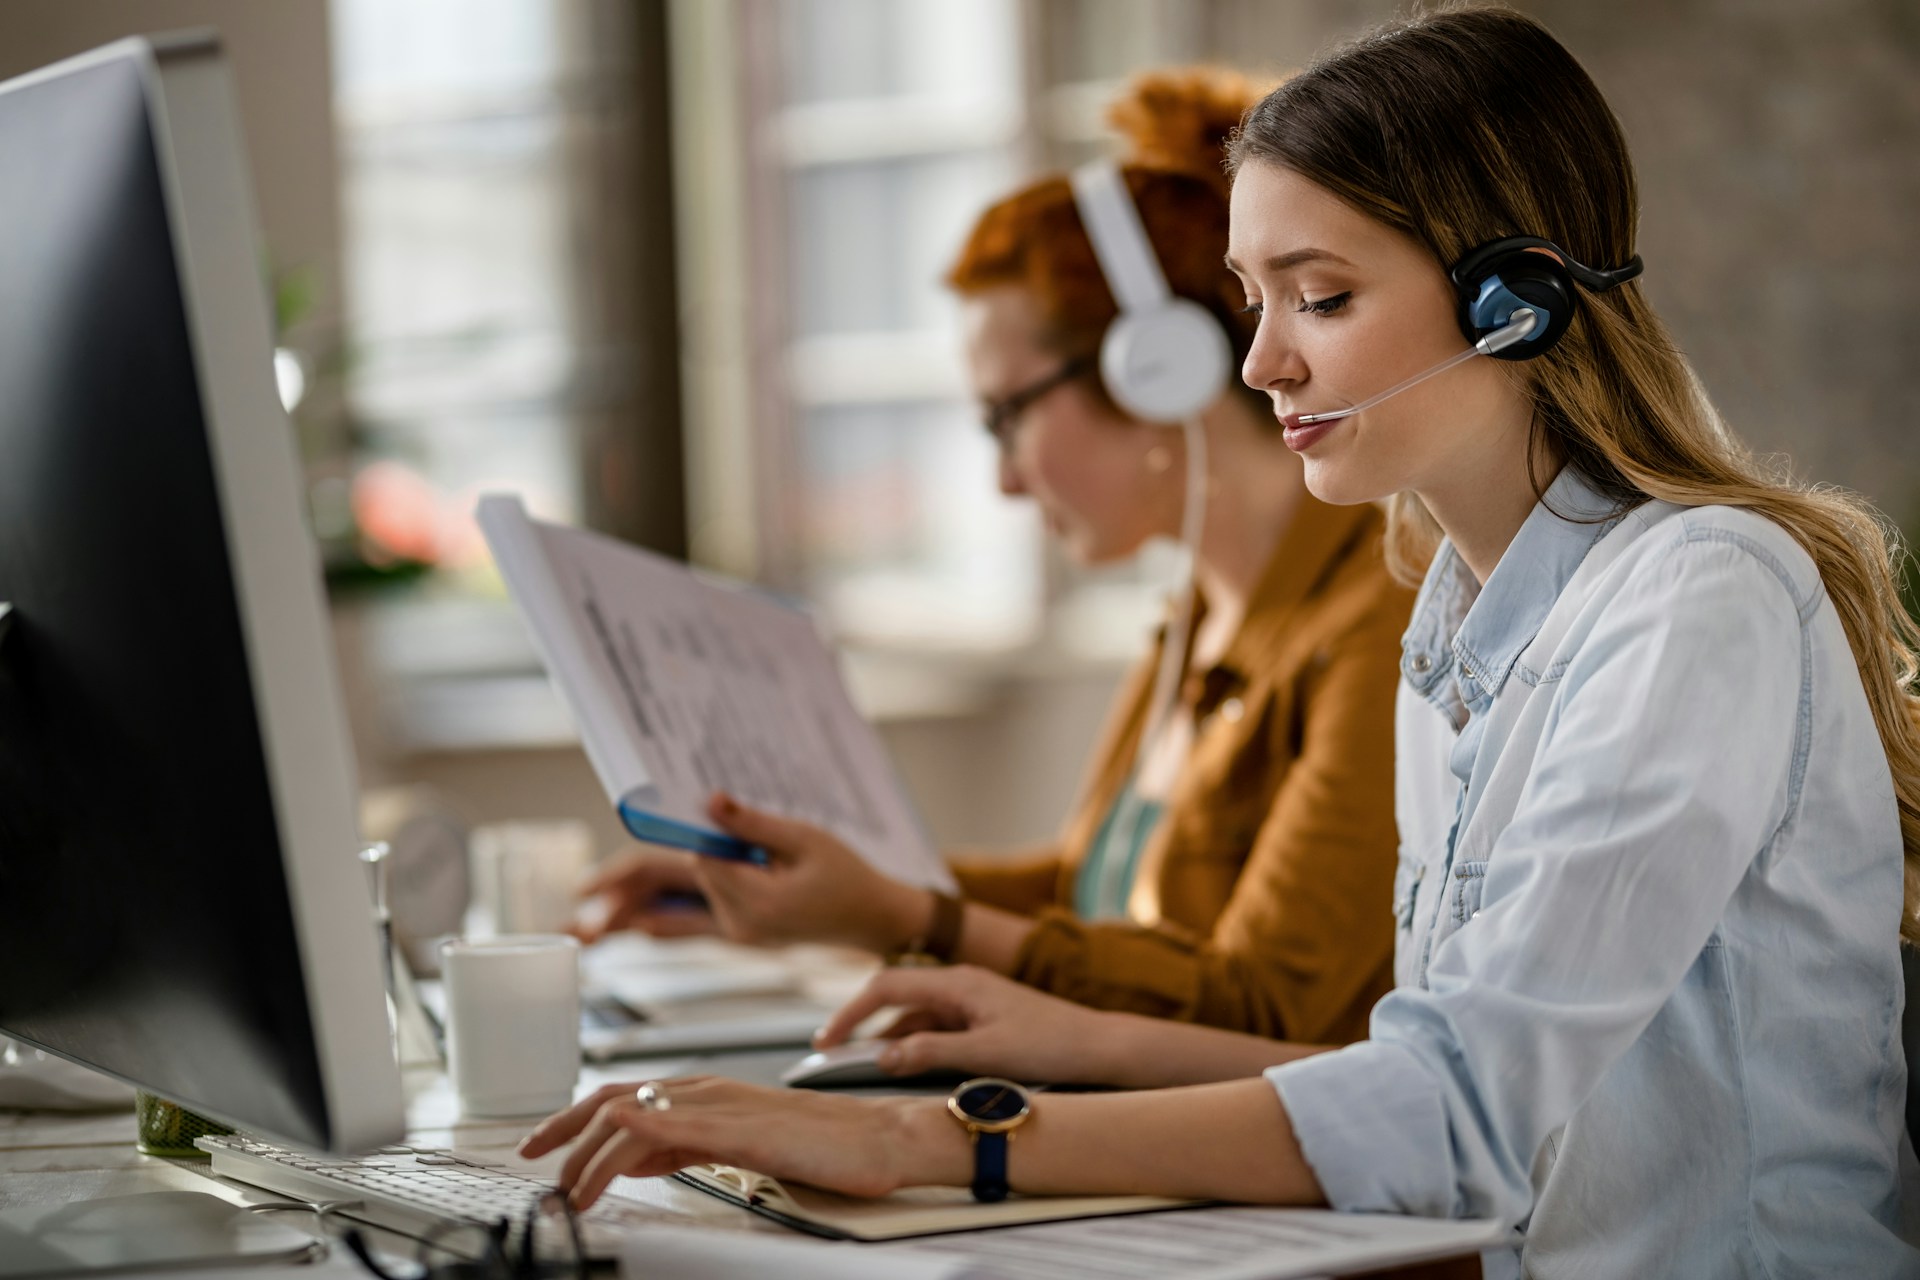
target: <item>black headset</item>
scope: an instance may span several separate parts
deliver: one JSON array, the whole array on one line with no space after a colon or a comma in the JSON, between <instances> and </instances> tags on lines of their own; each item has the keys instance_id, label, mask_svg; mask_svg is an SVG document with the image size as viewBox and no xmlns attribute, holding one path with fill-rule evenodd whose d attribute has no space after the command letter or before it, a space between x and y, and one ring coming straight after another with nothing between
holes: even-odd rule
<instances>
[{"instance_id":1,"label":"black headset","mask_svg":"<svg viewBox=\"0 0 1920 1280\"><path fill-rule=\"evenodd\" d=\"M1526 337L1489 353L1496 359L1515 361L1536 358L1551 349L1570 326L1575 308L1575 283L1594 293L1605 292L1640 276L1644 264L1637 254L1616 269L1596 270L1578 262L1552 242L1539 237L1521 236L1493 240L1468 252L1448 272L1459 299L1458 321L1467 341L1476 342L1507 325L1514 312L1524 306L1543 318Z\"/></svg>"}]
</instances>

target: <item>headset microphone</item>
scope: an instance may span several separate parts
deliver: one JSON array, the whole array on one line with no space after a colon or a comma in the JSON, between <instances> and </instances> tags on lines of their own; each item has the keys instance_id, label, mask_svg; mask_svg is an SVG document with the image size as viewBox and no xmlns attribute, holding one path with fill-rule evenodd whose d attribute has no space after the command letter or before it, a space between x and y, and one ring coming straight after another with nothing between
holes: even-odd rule
<instances>
[{"instance_id":1,"label":"headset microphone","mask_svg":"<svg viewBox=\"0 0 1920 1280\"><path fill-rule=\"evenodd\" d=\"M1495 355L1526 339L1538 327L1539 317L1532 309L1521 308L1513 312L1503 327L1478 339L1474 345L1379 393L1347 408L1308 414L1286 414L1280 419L1285 427L1291 428L1333 421L1368 409L1438 374L1480 355Z\"/></svg>"},{"instance_id":2,"label":"headset microphone","mask_svg":"<svg viewBox=\"0 0 1920 1280\"><path fill-rule=\"evenodd\" d=\"M1571 325L1579 287L1594 293L1609 291L1640 276L1644 263L1636 254L1619 267L1598 270L1581 264L1551 241L1531 236L1514 236L1485 243L1466 253L1448 272L1456 293L1460 329L1471 345L1467 349L1355 405L1343 409L1282 415L1281 422L1289 429L1333 421L1358 413L1476 356L1512 361L1535 359L1553 348Z\"/></svg>"}]
</instances>

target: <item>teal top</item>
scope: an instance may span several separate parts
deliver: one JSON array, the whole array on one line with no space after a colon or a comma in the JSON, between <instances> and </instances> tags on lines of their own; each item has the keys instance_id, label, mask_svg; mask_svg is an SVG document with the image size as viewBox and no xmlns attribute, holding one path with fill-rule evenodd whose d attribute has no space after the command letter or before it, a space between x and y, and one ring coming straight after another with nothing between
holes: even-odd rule
<instances>
[{"instance_id":1,"label":"teal top","mask_svg":"<svg viewBox=\"0 0 1920 1280\"><path fill-rule=\"evenodd\" d=\"M1165 805L1160 801L1141 798L1130 777L1120 790L1099 829L1080 868L1075 887L1075 907L1080 918L1090 920L1126 918L1126 906L1139 865L1141 853L1160 819Z\"/></svg>"}]
</instances>

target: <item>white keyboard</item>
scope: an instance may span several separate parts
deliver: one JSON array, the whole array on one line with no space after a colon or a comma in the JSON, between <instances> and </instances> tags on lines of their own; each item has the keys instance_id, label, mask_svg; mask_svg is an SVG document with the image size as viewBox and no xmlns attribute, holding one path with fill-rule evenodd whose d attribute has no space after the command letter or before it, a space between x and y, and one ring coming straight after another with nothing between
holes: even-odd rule
<instances>
[{"instance_id":1,"label":"white keyboard","mask_svg":"<svg viewBox=\"0 0 1920 1280\"><path fill-rule=\"evenodd\" d=\"M195 1144L212 1156L212 1172L306 1204L325 1206L338 1215L421 1239L438 1241L470 1255L485 1228L504 1218L511 1224L515 1245L531 1211L551 1188L550 1184L472 1155L443 1150L399 1146L356 1159L315 1155L236 1136L200 1137ZM662 1222L660 1211L622 1197L603 1195L590 1209L575 1216L588 1260L616 1260L622 1243L637 1227ZM543 1213L536 1218L535 1251L542 1259L570 1261L574 1253L563 1216Z\"/></svg>"}]
</instances>

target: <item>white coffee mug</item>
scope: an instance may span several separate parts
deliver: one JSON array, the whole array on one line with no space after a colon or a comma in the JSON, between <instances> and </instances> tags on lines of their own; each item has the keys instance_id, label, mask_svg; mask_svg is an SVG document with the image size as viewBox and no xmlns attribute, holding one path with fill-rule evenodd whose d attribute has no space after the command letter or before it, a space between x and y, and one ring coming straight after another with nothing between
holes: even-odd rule
<instances>
[{"instance_id":1,"label":"white coffee mug","mask_svg":"<svg viewBox=\"0 0 1920 1280\"><path fill-rule=\"evenodd\" d=\"M550 1113L570 1105L579 1070L579 948L574 939L563 935L512 935L489 939L448 941L440 951L446 1001L449 1072L464 1115L471 1117L508 1117Z\"/></svg>"}]
</instances>

